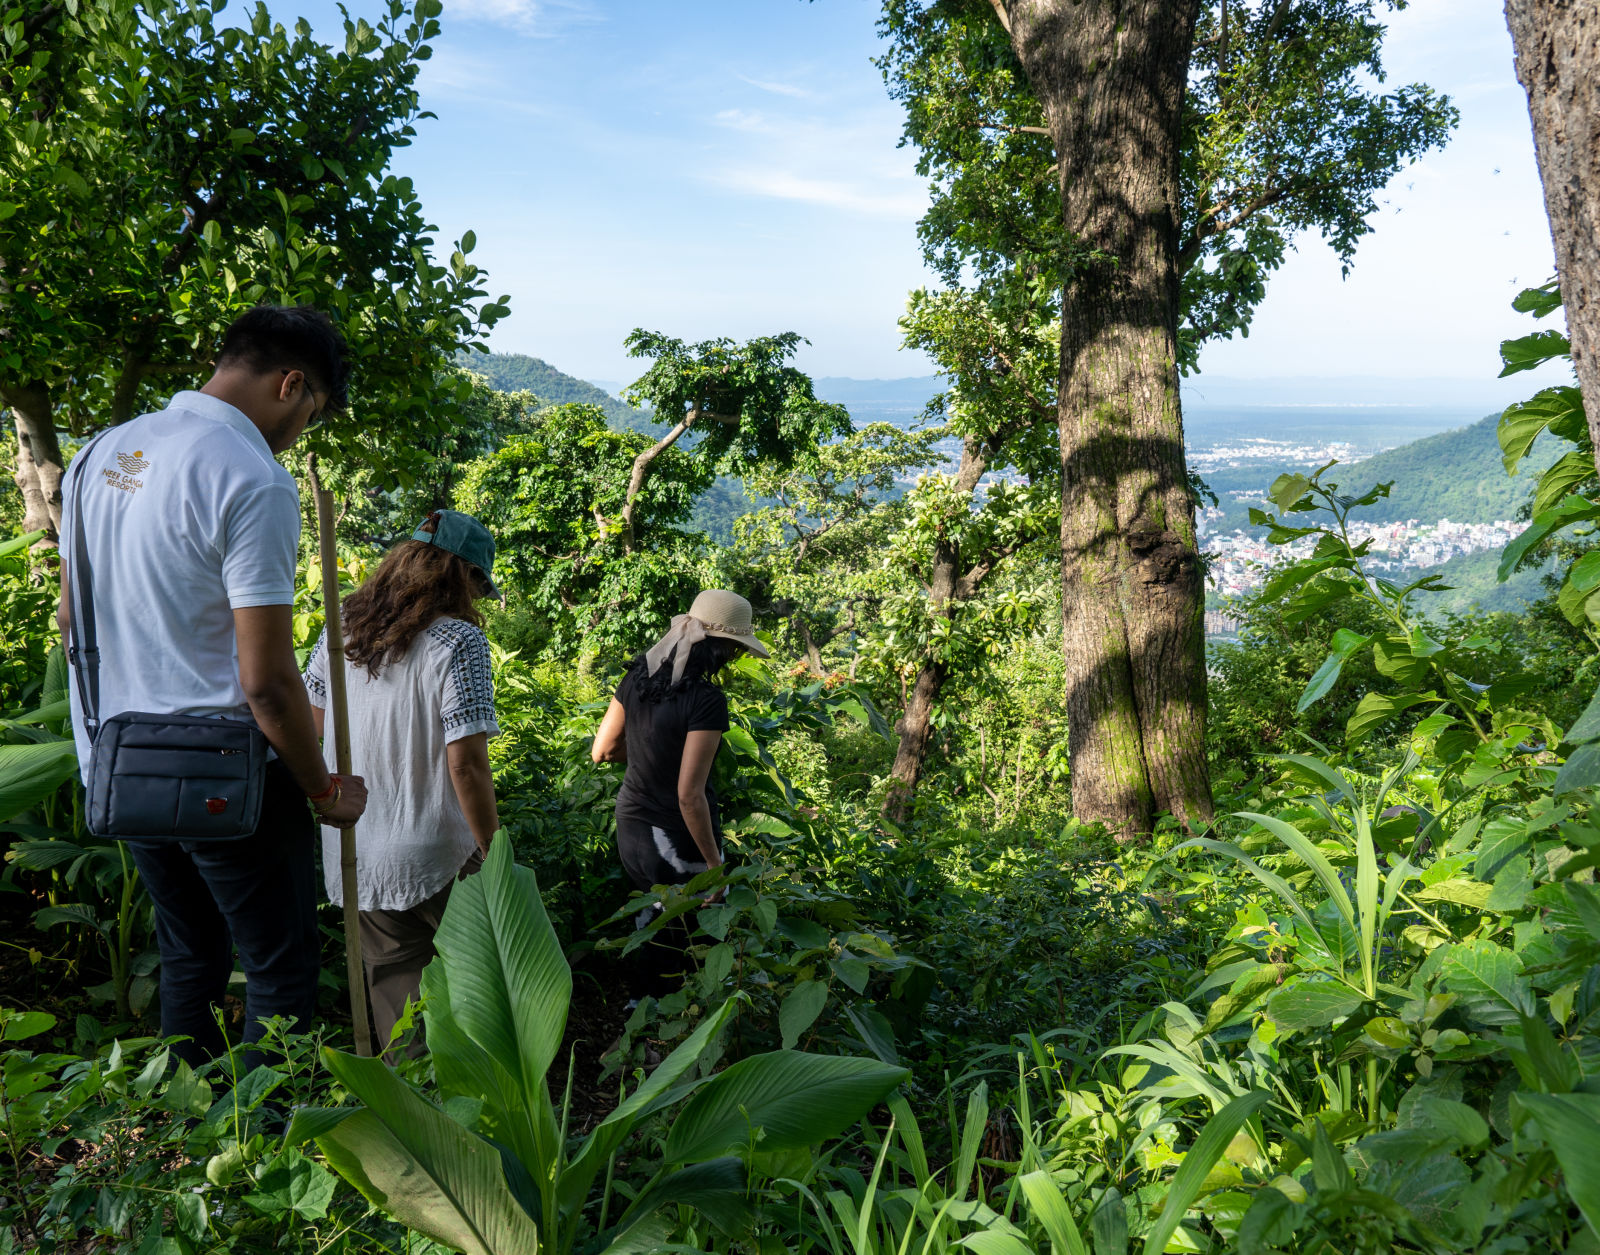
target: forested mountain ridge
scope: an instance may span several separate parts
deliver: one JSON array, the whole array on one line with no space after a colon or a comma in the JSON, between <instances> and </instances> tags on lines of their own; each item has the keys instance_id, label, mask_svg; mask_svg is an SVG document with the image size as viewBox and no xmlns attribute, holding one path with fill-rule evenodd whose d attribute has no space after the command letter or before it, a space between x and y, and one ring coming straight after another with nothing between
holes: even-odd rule
<instances>
[{"instance_id":1,"label":"forested mountain ridge","mask_svg":"<svg viewBox=\"0 0 1600 1255\"><path fill-rule=\"evenodd\" d=\"M1373 522L1401 521L1483 523L1515 518L1540 476L1558 456L1553 440L1543 436L1513 477L1506 475L1497 436L1498 412L1465 427L1418 439L1354 463L1336 466L1329 475L1347 494L1358 495L1379 482L1393 482L1390 496L1353 512L1356 518ZM1209 470L1202 475L1228 513L1213 529L1221 532L1248 526L1247 507L1260 504L1273 477L1286 470L1309 472L1310 466L1255 464Z\"/></svg>"},{"instance_id":2,"label":"forested mountain ridge","mask_svg":"<svg viewBox=\"0 0 1600 1255\"><path fill-rule=\"evenodd\" d=\"M458 364L486 378L492 387L503 392L530 391L545 404L583 403L599 406L616 429L657 433L660 427L647 414L635 409L593 384L566 374L543 360L529 355L510 353L471 353L458 356Z\"/></svg>"},{"instance_id":3,"label":"forested mountain ridge","mask_svg":"<svg viewBox=\"0 0 1600 1255\"><path fill-rule=\"evenodd\" d=\"M1515 518L1539 478L1556 458L1555 441L1544 437L1512 477L1505 472L1497 436L1499 413L1492 414L1469 426L1411 442L1350 465L1340 486L1357 494L1378 483L1393 481L1390 496L1358 511L1356 516L1374 521L1403 521L1412 518L1431 523L1446 518L1458 522L1485 522Z\"/></svg>"}]
</instances>

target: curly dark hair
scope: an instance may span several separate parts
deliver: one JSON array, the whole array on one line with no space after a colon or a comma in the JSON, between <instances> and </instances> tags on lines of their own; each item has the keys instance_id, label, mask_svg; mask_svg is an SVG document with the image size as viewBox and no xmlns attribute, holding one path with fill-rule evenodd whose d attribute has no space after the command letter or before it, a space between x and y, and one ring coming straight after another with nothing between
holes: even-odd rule
<instances>
[{"instance_id":1,"label":"curly dark hair","mask_svg":"<svg viewBox=\"0 0 1600 1255\"><path fill-rule=\"evenodd\" d=\"M657 703L673 692L691 683L704 681L714 683L716 674L744 648L736 642L722 637L707 637L691 647L682 678L675 685L672 681L673 655L669 657L653 675L648 673L646 655L642 653L635 657L628 669L637 672L634 692L643 701Z\"/></svg>"},{"instance_id":2,"label":"curly dark hair","mask_svg":"<svg viewBox=\"0 0 1600 1255\"><path fill-rule=\"evenodd\" d=\"M418 635L440 617L456 618L481 628L483 619L474 602L486 592L482 574L458 555L429 543L408 539L391 549L371 577L341 604L346 658L375 676L382 665L402 657Z\"/></svg>"}]
</instances>

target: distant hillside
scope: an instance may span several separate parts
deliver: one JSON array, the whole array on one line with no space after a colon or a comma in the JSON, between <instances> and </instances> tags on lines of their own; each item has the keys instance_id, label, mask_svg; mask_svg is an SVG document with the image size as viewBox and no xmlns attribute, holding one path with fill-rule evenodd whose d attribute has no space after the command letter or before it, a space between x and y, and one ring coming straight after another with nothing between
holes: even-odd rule
<instances>
[{"instance_id":1,"label":"distant hillside","mask_svg":"<svg viewBox=\"0 0 1600 1255\"><path fill-rule=\"evenodd\" d=\"M1359 511L1358 517L1375 521L1401 521L1414 518L1429 523L1445 518L1458 522L1483 522L1514 518L1518 509L1527 501L1538 478L1557 457L1556 442L1544 437L1514 477L1506 475L1497 438L1498 414L1490 415L1470 426L1406 444L1345 468L1336 468L1335 477L1343 490L1357 495L1379 482L1395 481L1389 497Z\"/></svg>"},{"instance_id":2,"label":"distant hillside","mask_svg":"<svg viewBox=\"0 0 1600 1255\"><path fill-rule=\"evenodd\" d=\"M949 381L943 376L932 376L863 380L846 377L818 377L813 380L814 393L821 399L847 405L861 401L899 403L920 406L949 387Z\"/></svg>"},{"instance_id":3,"label":"distant hillside","mask_svg":"<svg viewBox=\"0 0 1600 1255\"><path fill-rule=\"evenodd\" d=\"M1445 518L1466 523L1512 519L1530 496L1540 474L1554 461L1559 452L1556 441L1543 436L1513 478L1505 473L1497 438L1498 413L1465 427L1416 440L1358 462L1335 467L1330 476L1344 494L1359 495L1379 482L1394 481L1389 497L1356 512L1356 518L1378 522L1416 520L1431 524ZM1202 477L1221 498L1228 517L1215 528L1221 532L1247 526L1248 501L1233 500L1226 495L1234 491L1260 493L1284 470L1309 470L1303 466L1257 465L1209 470Z\"/></svg>"},{"instance_id":4,"label":"distant hillside","mask_svg":"<svg viewBox=\"0 0 1600 1255\"><path fill-rule=\"evenodd\" d=\"M1503 584L1498 581L1497 574L1501 554L1499 550L1482 550L1467 554L1457 555L1427 572L1441 576L1450 589L1445 592L1417 594L1416 605L1430 615L1443 611L1464 612L1471 609L1520 613L1531 603L1544 595L1540 569L1528 569L1515 573ZM1424 571L1406 572L1405 582L1421 577Z\"/></svg>"},{"instance_id":5,"label":"distant hillside","mask_svg":"<svg viewBox=\"0 0 1600 1255\"><path fill-rule=\"evenodd\" d=\"M492 387L502 391L530 391L546 404L584 403L599 406L616 429L656 433L660 428L648 415L632 408L595 385L565 374L541 359L521 354L463 354L458 360L461 365L487 378Z\"/></svg>"}]
</instances>

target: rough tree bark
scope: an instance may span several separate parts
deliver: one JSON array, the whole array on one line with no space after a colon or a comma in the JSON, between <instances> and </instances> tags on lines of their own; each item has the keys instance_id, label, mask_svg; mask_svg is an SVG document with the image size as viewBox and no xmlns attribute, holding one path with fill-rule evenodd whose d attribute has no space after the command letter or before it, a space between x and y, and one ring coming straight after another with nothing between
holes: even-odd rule
<instances>
[{"instance_id":1,"label":"rough tree bark","mask_svg":"<svg viewBox=\"0 0 1600 1255\"><path fill-rule=\"evenodd\" d=\"M908 813L925 762L932 731L931 716L948 673L943 661L931 657L924 659L906 701L905 711L897 724L899 739L883 811L896 822L903 821ZM935 616L949 618L954 612L954 603L971 598L992 562L963 572L963 557L958 544L942 540L935 548L931 564L929 587L930 606ZM965 438L955 483L963 496L970 498L982 476L988 460L983 446L971 436Z\"/></svg>"},{"instance_id":2,"label":"rough tree bark","mask_svg":"<svg viewBox=\"0 0 1600 1255\"><path fill-rule=\"evenodd\" d=\"M1527 93L1534 137L1573 354L1598 469L1600 465L1600 99L1596 76L1600 76L1600 0L1506 0L1505 13L1514 44L1517 75Z\"/></svg>"},{"instance_id":3,"label":"rough tree bark","mask_svg":"<svg viewBox=\"0 0 1600 1255\"><path fill-rule=\"evenodd\" d=\"M1063 606L1071 783L1074 813L1130 836L1150 830L1156 812L1168 809L1187 823L1210 817L1212 807L1204 743L1205 693L1203 584L1184 454L1176 359L1179 310L1180 120L1198 0L992 0L1043 106L1058 157L1065 231L1073 251L1065 280L1059 393Z\"/></svg>"},{"instance_id":4,"label":"rough tree bark","mask_svg":"<svg viewBox=\"0 0 1600 1255\"><path fill-rule=\"evenodd\" d=\"M10 384L0 385L0 402L11 409L18 446L17 467L14 479L24 499L23 531L44 530L51 545L57 540L61 521L61 482L64 464L48 388L40 383L22 385Z\"/></svg>"}]
</instances>

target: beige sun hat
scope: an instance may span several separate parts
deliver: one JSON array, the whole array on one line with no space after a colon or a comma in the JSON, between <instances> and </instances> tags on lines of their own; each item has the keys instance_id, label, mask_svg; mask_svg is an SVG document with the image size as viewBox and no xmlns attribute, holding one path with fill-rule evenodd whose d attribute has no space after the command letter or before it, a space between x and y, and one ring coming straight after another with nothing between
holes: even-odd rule
<instances>
[{"instance_id":1,"label":"beige sun hat","mask_svg":"<svg viewBox=\"0 0 1600 1255\"><path fill-rule=\"evenodd\" d=\"M682 678L692 645L707 637L717 637L732 640L759 657L769 657L769 651L755 636L752 629L752 608L746 599L730 590L710 589L699 592L687 613L675 616L667 633L646 652L647 673L652 675L672 656L674 685Z\"/></svg>"}]
</instances>

